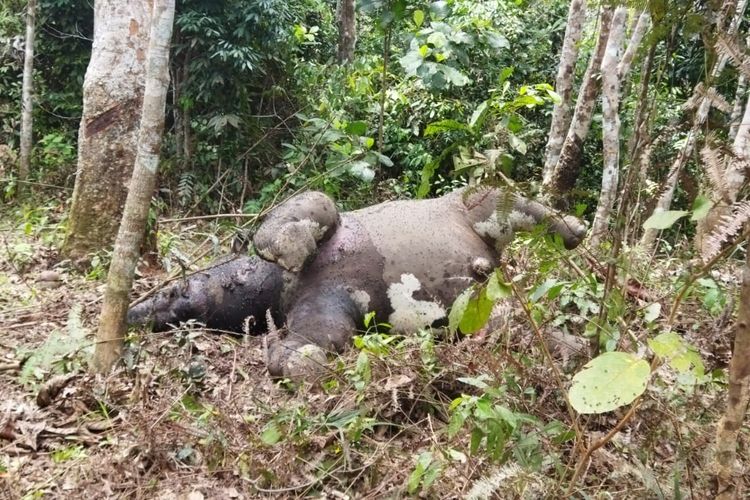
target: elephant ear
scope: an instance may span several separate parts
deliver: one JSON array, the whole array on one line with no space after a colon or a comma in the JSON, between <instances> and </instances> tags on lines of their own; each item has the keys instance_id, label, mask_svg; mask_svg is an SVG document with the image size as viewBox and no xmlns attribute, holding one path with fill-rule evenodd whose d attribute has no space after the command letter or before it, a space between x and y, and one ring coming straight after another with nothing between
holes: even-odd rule
<instances>
[{"instance_id":1,"label":"elephant ear","mask_svg":"<svg viewBox=\"0 0 750 500\"><path fill-rule=\"evenodd\" d=\"M268 238L258 238L260 244L256 243L256 250L260 256L269 261L275 262L285 269L292 272L299 272L307 261L316 251L322 228L315 221L306 220L284 223L270 234Z\"/></svg>"},{"instance_id":2,"label":"elephant ear","mask_svg":"<svg viewBox=\"0 0 750 500\"><path fill-rule=\"evenodd\" d=\"M305 192L291 198L270 212L253 237L253 242L257 253L265 259L277 263L286 270L293 272L299 272L317 249L319 243L330 237L338 226L339 215L333 200L324 194L317 192Z\"/></svg>"}]
</instances>

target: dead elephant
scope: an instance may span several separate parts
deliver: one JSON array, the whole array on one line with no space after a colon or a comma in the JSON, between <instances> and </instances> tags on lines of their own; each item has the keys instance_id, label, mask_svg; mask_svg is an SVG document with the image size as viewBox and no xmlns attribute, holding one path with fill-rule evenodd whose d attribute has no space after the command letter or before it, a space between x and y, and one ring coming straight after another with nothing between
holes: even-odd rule
<instances>
[{"instance_id":1,"label":"dead elephant","mask_svg":"<svg viewBox=\"0 0 750 500\"><path fill-rule=\"evenodd\" d=\"M241 304L222 294L223 301L207 301L219 311L199 307L201 317L211 327L211 318L225 317L240 324L243 309L257 318L263 307L278 306L285 321L283 335L271 335L268 342L268 369L272 376L298 377L317 369L325 360L327 351L340 352L346 348L367 312L374 311L379 319L388 321L396 332L409 332L444 321L449 307L458 295L472 283L485 277L497 264L500 251L512 240L515 231L546 223L551 232L560 235L567 248L575 248L585 235L586 227L572 216L560 216L541 204L497 188L483 188L478 190L458 190L437 199L393 201L350 212L338 213L333 201L322 193L308 192L295 196L272 211L261 224L253 239L257 254L274 264L259 265L243 278L256 284L245 288ZM244 297L254 294L254 287L268 279L281 284L255 302ZM224 329L239 330L241 325L223 324ZM208 282L213 274L208 270Z\"/></svg>"}]
</instances>

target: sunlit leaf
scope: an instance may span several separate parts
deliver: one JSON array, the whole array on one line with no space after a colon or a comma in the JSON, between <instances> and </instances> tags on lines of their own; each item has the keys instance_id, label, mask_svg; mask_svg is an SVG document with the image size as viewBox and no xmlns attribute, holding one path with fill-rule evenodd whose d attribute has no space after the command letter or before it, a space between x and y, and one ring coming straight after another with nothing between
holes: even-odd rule
<instances>
[{"instance_id":1,"label":"sunlit leaf","mask_svg":"<svg viewBox=\"0 0 750 500\"><path fill-rule=\"evenodd\" d=\"M421 27L423 23L425 18L425 14L424 11L418 9L414 11L413 15L413 19L416 26L417 27Z\"/></svg>"},{"instance_id":2,"label":"sunlit leaf","mask_svg":"<svg viewBox=\"0 0 750 500\"><path fill-rule=\"evenodd\" d=\"M631 403L645 391L650 375L650 367L648 362L630 353L618 352L607 352L595 358L588 363L574 376L569 393L570 403L577 412L584 414L608 412Z\"/></svg>"},{"instance_id":3,"label":"sunlit leaf","mask_svg":"<svg viewBox=\"0 0 750 500\"><path fill-rule=\"evenodd\" d=\"M673 369L681 373L693 371L695 375L700 376L704 375L704 366L697 349L688 343L680 336L674 332L667 332L661 334L654 338L648 340L648 345L654 352L658 356L666 360Z\"/></svg>"},{"instance_id":4,"label":"sunlit leaf","mask_svg":"<svg viewBox=\"0 0 750 500\"><path fill-rule=\"evenodd\" d=\"M349 123L348 123L345 129L347 133L358 136L364 136L367 130L367 123L363 121L354 121Z\"/></svg>"},{"instance_id":5,"label":"sunlit leaf","mask_svg":"<svg viewBox=\"0 0 750 500\"><path fill-rule=\"evenodd\" d=\"M461 332L465 334L469 334L474 333L484 327L488 320L494 305L493 301L487 298L486 289L482 289L471 297L468 302L458 326Z\"/></svg>"},{"instance_id":6,"label":"sunlit leaf","mask_svg":"<svg viewBox=\"0 0 750 500\"><path fill-rule=\"evenodd\" d=\"M654 303L644 308L644 319L647 323L651 323L658 319L661 313L661 303Z\"/></svg>"},{"instance_id":7,"label":"sunlit leaf","mask_svg":"<svg viewBox=\"0 0 750 500\"><path fill-rule=\"evenodd\" d=\"M270 446L275 444L281 440L282 433L278 426L275 422L269 422L265 427L261 434L260 438L263 443Z\"/></svg>"},{"instance_id":8,"label":"sunlit leaf","mask_svg":"<svg viewBox=\"0 0 750 500\"><path fill-rule=\"evenodd\" d=\"M707 216L711 208L712 204L710 200L705 196L699 194L694 201L692 208L692 214L690 220L695 221L701 220Z\"/></svg>"},{"instance_id":9,"label":"sunlit leaf","mask_svg":"<svg viewBox=\"0 0 750 500\"><path fill-rule=\"evenodd\" d=\"M449 329L452 334L456 332L463 317L474 290L470 288L460 294L455 300L449 313Z\"/></svg>"},{"instance_id":10,"label":"sunlit leaf","mask_svg":"<svg viewBox=\"0 0 750 500\"><path fill-rule=\"evenodd\" d=\"M689 214L687 211L657 211L646 220L643 225L644 229L655 229L662 230L671 227L676 221Z\"/></svg>"}]
</instances>

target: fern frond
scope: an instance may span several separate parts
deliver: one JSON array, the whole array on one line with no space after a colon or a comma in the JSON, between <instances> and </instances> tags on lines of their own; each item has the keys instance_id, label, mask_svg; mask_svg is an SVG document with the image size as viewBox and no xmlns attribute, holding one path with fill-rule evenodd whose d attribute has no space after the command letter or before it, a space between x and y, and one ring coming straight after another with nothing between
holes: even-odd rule
<instances>
[{"instance_id":1,"label":"fern frond","mask_svg":"<svg viewBox=\"0 0 750 500\"><path fill-rule=\"evenodd\" d=\"M746 49L736 37L730 37L725 34L719 34L714 47L718 55L728 57L738 70L744 74L746 78L750 78L750 57L746 54Z\"/></svg>"},{"instance_id":2,"label":"fern frond","mask_svg":"<svg viewBox=\"0 0 750 500\"><path fill-rule=\"evenodd\" d=\"M701 150L700 154L703 161L703 167L709 182L713 188L715 193L721 198L725 197L727 190L727 186L725 180L725 175L726 171L724 155L716 148L708 144L708 141Z\"/></svg>"},{"instance_id":3,"label":"fern frond","mask_svg":"<svg viewBox=\"0 0 750 500\"><path fill-rule=\"evenodd\" d=\"M497 469L490 475L482 478L475 482L467 495L467 500L475 500L495 498L539 498L543 496L543 489L544 483L541 476L525 471L517 464L509 463Z\"/></svg>"},{"instance_id":4,"label":"fern frond","mask_svg":"<svg viewBox=\"0 0 750 500\"><path fill-rule=\"evenodd\" d=\"M699 82L695 87L693 92L689 99L684 103L681 107L683 111L689 111L697 109L705 94L705 86L703 82Z\"/></svg>"},{"instance_id":5,"label":"fern frond","mask_svg":"<svg viewBox=\"0 0 750 500\"><path fill-rule=\"evenodd\" d=\"M511 212L514 210L516 198L516 193L508 189L503 189L497 199L496 208L497 220L507 220Z\"/></svg>"},{"instance_id":6,"label":"fern frond","mask_svg":"<svg viewBox=\"0 0 750 500\"><path fill-rule=\"evenodd\" d=\"M178 183L177 190L177 194L180 205L184 206L193 198L195 191L195 177L193 173L189 172L185 172L181 174Z\"/></svg>"},{"instance_id":7,"label":"fern frond","mask_svg":"<svg viewBox=\"0 0 750 500\"><path fill-rule=\"evenodd\" d=\"M730 213L722 216L718 224L705 239L702 246L701 251L704 262L708 262L720 253L723 246L731 237L735 236L750 219L750 201L744 201L734 204L730 209Z\"/></svg>"},{"instance_id":8,"label":"fern frond","mask_svg":"<svg viewBox=\"0 0 750 500\"><path fill-rule=\"evenodd\" d=\"M715 108L723 112L728 114L732 112L733 106L713 87L711 87L705 91L705 98L709 100L710 104Z\"/></svg>"}]
</instances>

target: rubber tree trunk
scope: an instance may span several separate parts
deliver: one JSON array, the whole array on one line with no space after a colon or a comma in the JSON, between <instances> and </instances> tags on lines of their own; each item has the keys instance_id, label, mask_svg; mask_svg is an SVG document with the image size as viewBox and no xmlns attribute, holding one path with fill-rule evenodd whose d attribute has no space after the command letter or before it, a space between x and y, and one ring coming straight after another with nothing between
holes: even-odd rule
<instances>
[{"instance_id":1,"label":"rubber tree trunk","mask_svg":"<svg viewBox=\"0 0 750 500\"><path fill-rule=\"evenodd\" d=\"M94 7L94 38L91 57L85 77L83 89L83 114L79 129L77 172L63 253L77 265L86 263L91 253L111 247L118 227L135 158L138 126L142 104L145 66L151 11L151 1L96 0Z\"/></svg>"},{"instance_id":2,"label":"rubber tree trunk","mask_svg":"<svg viewBox=\"0 0 750 500\"><path fill-rule=\"evenodd\" d=\"M632 31L631 36L626 49L617 67L617 73L622 80L626 77L631 69L632 63L644 37L650 26L650 13L645 9L638 17L636 24Z\"/></svg>"},{"instance_id":3,"label":"rubber tree trunk","mask_svg":"<svg viewBox=\"0 0 750 500\"><path fill-rule=\"evenodd\" d=\"M592 226L590 244L594 247L598 246L607 231L618 187L620 162L620 119L619 115L620 89L621 80L618 74L618 66L621 61L628 11L626 7L618 6L612 19L610 32L602 64L603 161L602 186L597 208Z\"/></svg>"},{"instance_id":4,"label":"rubber tree trunk","mask_svg":"<svg viewBox=\"0 0 750 500\"><path fill-rule=\"evenodd\" d=\"M559 201L563 194L568 192L575 184L578 174L580 159L583 143L589 131L599 87L599 71L609 35L613 9L605 6L601 11L599 19L600 29L596 44L583 78L583 82L579 92L572 120L560 152L560 156L557 163L543 182L543 190L545 197L558 206Z\"/></svg>"},{"instance_id":5,"label":"rubber tree trunk","mask_svg":"<svg viewBox=\"0 0 750 500\"><path fill-rule=\"evenodd\" d=\"M679 177L693 150L698 135L709 114L712 101L706 97L713 88L713 85L708 90L702 91L703 95L694 118L693 125L686 138L682 148L672 165L664 182L664 187L654 209L654 213L669 211ZM654 248L658 229L646 229L641 237L640 246L645 253L651 253ZM738 4L733 18L727 31L730 36L736 33L745 11L747 0L740 0ZM728 60L727 56L723 55L718 57L709 74L708 83L712 85L722 72ZM696 99L698 96L700 84L696 89L691 99Z\"/></svg>"},{"instance_id":6,"label":"rubber tree trunk","mask_svg":"<svg viewBox=\"0 0 750 500\"><path fill-rule=\"evenodd\" d=\"M730 122L729 139L732 140L736 137L738 129L741 124L741 120L743 105L745 101L745 95L747 88L747 80L743 73L739 74L738 82L732 113L730 117Z\"/></svg>"},{"instance_id":7,"label":"rubber tree trunk","mask_svg":"<svg viewBox=\"0 0 750 500\"><path fill-rule=\"evenodd\" d=\"M20 198L27 189L26 182L29 176L31 159L33 123L32 115L33 107L32 97L33 91L33 71L35 28L37 0L29 0L27 5L25 51L22 90L22 108L20 142L20 153L18 175L18 193Z\"/></svg>"},{"instance_id":8,"label":"rubber tree trunk","mask_svg":"<svg viewBox=\"0 0 750 500\"><path fill-rule=\"evenodd\" d=\"M353 62L356 39L356 23L355 0L339 0L338 11L338 17L339 37L337 55L337 59L340 64L347 64Z\"/></svg>"},{"instance_id":9,"label":"rubber tree trunk","mask_svg":"<svg viewBox=\"0 0 750 500\"><path fill-rule=\"evenodd\" d=\"M717 475L718 493L715 498L725 500L743 497L742 492L738 491L738 479L735 468L738 435L746 415L750 398L750 252L746 252L746 260L743 272L738 315L735 325L735 335L733 352L729 367L728 380L727 405L724 416L720 420L717 426L715 460Z\"/></svg>"},{"instance_id":10,"label":"rubber tree trunk","mask_svg":"<svg viewBox=\"0 0 750 500\"><path fill-rule=\"evenodd\" d=\"M164 127L166 98L169 82L169 50L174 16L175 0L153 0L153 11L147 55L145 88L134 168L109 270L103 305L101 310L93 368L101 372L108 371L120 357L126 326L125 320L136 266L145 231L150 202L155 187L161 142Z\"/></svg>"},{"instance_id":11,"label":"rubber tree trunk","mask_svg":"<svg viewBox=\"0 0 750 500\"><path fill-rule=\"evenodd\" d=\"M572 93L575 74L575 68L586 15L586 0L573 0L570 5L568 15L566 29L560 57L555 89L560 98L560 102L553 107L552 117L548 141L545 152L545 161L543 169L543 178L547 178L557 163L566 133L570 125Z\"/></svg>"}]
</instances>

